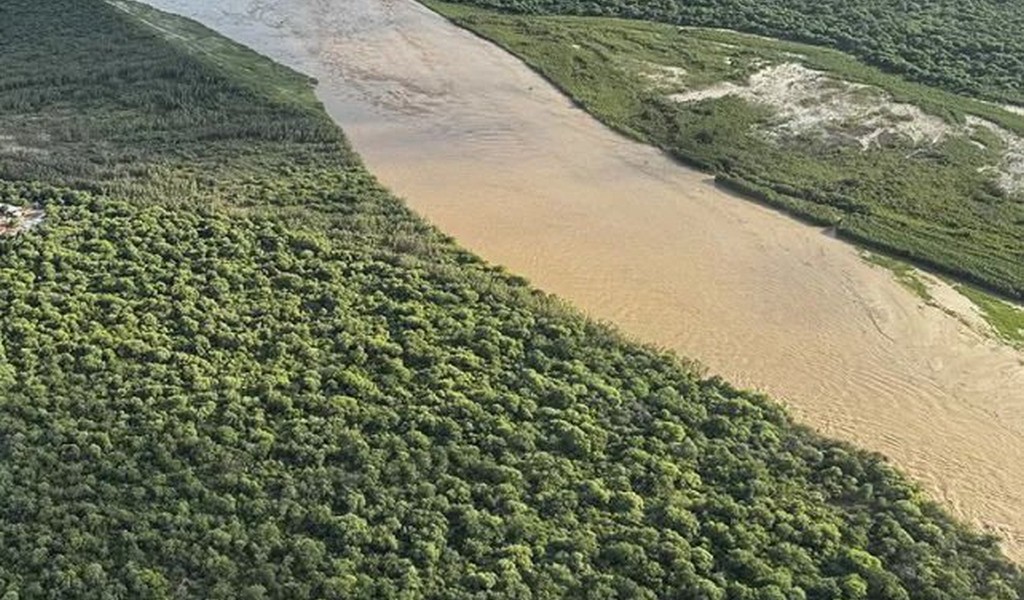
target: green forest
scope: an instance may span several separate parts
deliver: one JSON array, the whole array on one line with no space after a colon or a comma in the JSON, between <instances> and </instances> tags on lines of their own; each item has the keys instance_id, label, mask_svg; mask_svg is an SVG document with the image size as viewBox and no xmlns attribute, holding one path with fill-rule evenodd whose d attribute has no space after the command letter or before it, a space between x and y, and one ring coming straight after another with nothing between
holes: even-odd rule
<instances>
[{"instance_id":1,"label":"green forest","mask_svg":"<svg viewBox=\"0 0 1024 600\"><path fill-rule=\"evenodd\" d=\"M992 100L1024 105L1024 4L1010 0L817 0L659 0L640 2L629 0L459 0L484 7L529 14L565 14L620 17L735 30L834 48L854 55L868 63L919 82L940 87L953 92L980 96Z\"/></svg>"},{"instance_id":2,"label":"green forest","mask_svg":"<svg viewBox=\"0 0 1024 600\"><path fill-rule=\"evenodd\" d=\"M173 43L138 22L136 5L94 0L6 0L0 14L0 203L44 208L45 222L0 243L0 599L282 598L512 599L1013 600L1024 597L1024 575L1001 554L995 539L959 524L881 458L819 436L793 423L776 402L703 375L696 363L634 343L467 252L417 217L373 179L316 102L307 79L181 20Z\"/></svg>"},{"instance_id":3,"label":"green forest","mask_svg":"<svg viewBox=\"0 0 1024 600\"><path fill-rule=\"evenodd\" d=\"M1016 173L1023 165L997 167L1013 152L993 130L1008 136L1024 136L1024 117L987 103L911 82L866 65L838 51L724 31L597 17L529 16L509 15L462 5L430 2L430 6L455 22L495 42L514 53L603 122L629 136L654 145L682 161L715 174L719 185L834 231L841 237L1018 300L1024 298L1024 185L1015 190L998 184L999 168ZM785 108L771 107L768 89L747 97L730 95L683 102L674 100L675 93L706 89L718 84L739 86L777 66L799 66L807 75L828 74L815 96L790 99L789 106L802 106L804 123L838 107L852 113L810 129L786 134ZM917 119L946 131L937 142L915 140L892 132ZM867 147L858 141L879 124L883 127ZM803 80L789 85L816 85ZM889 104L880 111L868 107Z\"/></svg>"}]
</instances>

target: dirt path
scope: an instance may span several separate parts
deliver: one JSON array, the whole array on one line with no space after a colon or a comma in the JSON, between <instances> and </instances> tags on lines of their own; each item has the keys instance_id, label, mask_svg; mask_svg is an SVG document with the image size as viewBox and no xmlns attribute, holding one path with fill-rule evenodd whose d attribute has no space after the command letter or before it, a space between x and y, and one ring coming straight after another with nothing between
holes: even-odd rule
<instances>
[{"instance_id":1,"label":"dirt path","mask_svg":"<svg viewBox=\"0 0 1024 600\"><path fill-rule=\"evenodd\" d=\"M320 79L319 94L374 173L420 213L484 258L503 265L633 335L695 357L736 383L764 390L787 402L798 417L829 434L887 454L962 518L997 531L1011 556L1024 560L1024 354L985 339L939 309L927 307L883 270L863 262L855 249L770 210L733 197L712 185L707 175L675 165L653 149L620 138L583 113L515 59L407 0L220 0L150 0L157 7L191 16L251 47Z\"/></svg>"}]
</instances>

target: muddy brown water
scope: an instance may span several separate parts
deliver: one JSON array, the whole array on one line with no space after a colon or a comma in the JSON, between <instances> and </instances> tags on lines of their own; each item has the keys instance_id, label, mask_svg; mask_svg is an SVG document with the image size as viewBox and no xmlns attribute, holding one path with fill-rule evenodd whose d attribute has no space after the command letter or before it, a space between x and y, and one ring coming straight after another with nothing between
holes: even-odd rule
<instances>
[{"instance_id":1,"label":"muddy brown water","mask_svg":"<svg viewBox=\"0 0 1024 600\"><path fill-rule=\"evenodd\" d=\"M318 94L373 172L420 214L484 258L525 276L539 287L562 296L596 318L611 321L632 337L677 350L738 384L764 391L785 402L799 419L830 435L885 454L961 518L999 534L1012 558L1024 559L1024 354L992 341L897 285L887 271L866 264L854 248L780 214L717 189L707 175L679 165L652 148L625 139L596 122L512 56L407 0L148 0L156 7L189 16L279 61L320 79ZM939 296L956 299L956 294L945 288Z\"/></svg>"}]
</instances>

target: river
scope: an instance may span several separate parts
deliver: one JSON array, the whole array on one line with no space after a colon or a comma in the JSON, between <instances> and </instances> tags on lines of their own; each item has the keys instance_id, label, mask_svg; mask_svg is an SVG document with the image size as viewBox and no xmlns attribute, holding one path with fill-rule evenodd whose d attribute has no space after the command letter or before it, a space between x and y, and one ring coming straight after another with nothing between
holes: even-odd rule
<instances>
[{"instance_id":1,"label":"river","mask_svg":"<svg viewBox=\"0 0 1024 600\"><path fill-rule=\"evenodd\" d=\"M735 383L767 392L787 404L796 417L827 434L885 454L959 517L1002 536L1008 555L1024 560L1024 353L999 345L941 309L929 306L894 281L890 273L863 261L855 248L780 214L717 189L707 175L674 163L656 150L621 137L599 124L512 56L408 0L148 0L153 6L191 17L264 54L319 79L318 95L376 176L423 216L477 254L572 302L593 317L615 323L626 335L692 356ZM955 293L941 285L935 290L954 308L969 313Z\"/></svg>"}]
</instances>

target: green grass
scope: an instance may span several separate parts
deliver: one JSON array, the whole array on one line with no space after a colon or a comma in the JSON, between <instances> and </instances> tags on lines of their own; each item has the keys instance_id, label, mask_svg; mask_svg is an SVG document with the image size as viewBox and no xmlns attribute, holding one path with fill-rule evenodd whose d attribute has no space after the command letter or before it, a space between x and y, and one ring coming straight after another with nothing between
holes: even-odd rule
<instances>
[{"instance_id":1,"label":"green grass","mask_svg":"<svg viewBox=\"0 0 1024 600\"><path fill-rule=\"evenodd\" d=\"M955 288L962 294L968 298L981 309L982 315L1000 337L1011 344L1024 345L1024 308L1007 302L999 298L971 286L962 285Z\"/></svg>"},{"instance_id":2,"label":"green grass","mask_svg":"<svg viewBox=\"0 0 1024 600\"><path fill-rule=\"evenodd\" d=\"M1000 552L996 541L955 521L880 457L821 437L795 423L772 400L702 376L677 357L635 344L472 255L423 222L376 182L309 94L309 83L190 24L143 12L162 32L99 0L7 0L0 5L0 130L46 145L47 154L0 154L0 202L45 207L45 223L0 242L0 599L509 599L602 598L1010 599L1024 596L1024 577Z\"/></svg>"},{"instance_id":3,"label":"green grass","mask_svg":"<svg viewBox=\"0 0 1024 600\"><path fill-rule=\"evenodd\" d=\"M1014 346L1024 345L1024 308L972 286L959 284L952 284L956 290L976 305L980 309L982 318L991 326L992 330L998 338ZM865 251L861 256L867 262L877 265L890 271L897 282L927 303L942 308L936 304L928 286L913 266L905 262ZM957 314L950 312L953 317Z\"/></svg>"},{"instance_id":4,"label":"green grass","mask_svg":"<svg viewBox=\"0 0 1024 600\"><path fill-rule=\"evenodd\" d=\"M867 66L836 51L723 31L675 27L656 23L585 17L514 16L453 4L429 2L430 6L457 23L507 48L568 94L577 103L615 129L659 147L678 158L716 174L723 184L811 221L836 228L839 235L885 253L1018 298L1024 296L1024 201L1017 195L998 190L984 167L998 162L1002 143L988 132L978 132L981 148L965 136L953 136L934 146L914 147L907 140L891 139L870 150L815 137L772 141L759 132L772 124L772 111L734 96L688 103L669 101L673 88L699 88L721 81L741 82L764 65L799 61L812 69L826 71L837 79L880 87L896 101L913 104L959 128L969 114L981 117L1019 134L1024 133L1024 118L985 103L907 81ZM686 73L676 84L654 83L644 72L652 64L681 68Z\"/></svg>"},{"instance_id":5,"label":"green grass","mask_svg":"<svg viewBox=\"0 0 1024 600\"><path fill-rule=\"evenodd\" d=\"M926 283L921 278L913 266L904 262L880 255L867 252L861 254L863 259L870 263L884 268L891 271L896 281L927 303L933 302L933 298Z\"/></svg>"}]
</instances>

